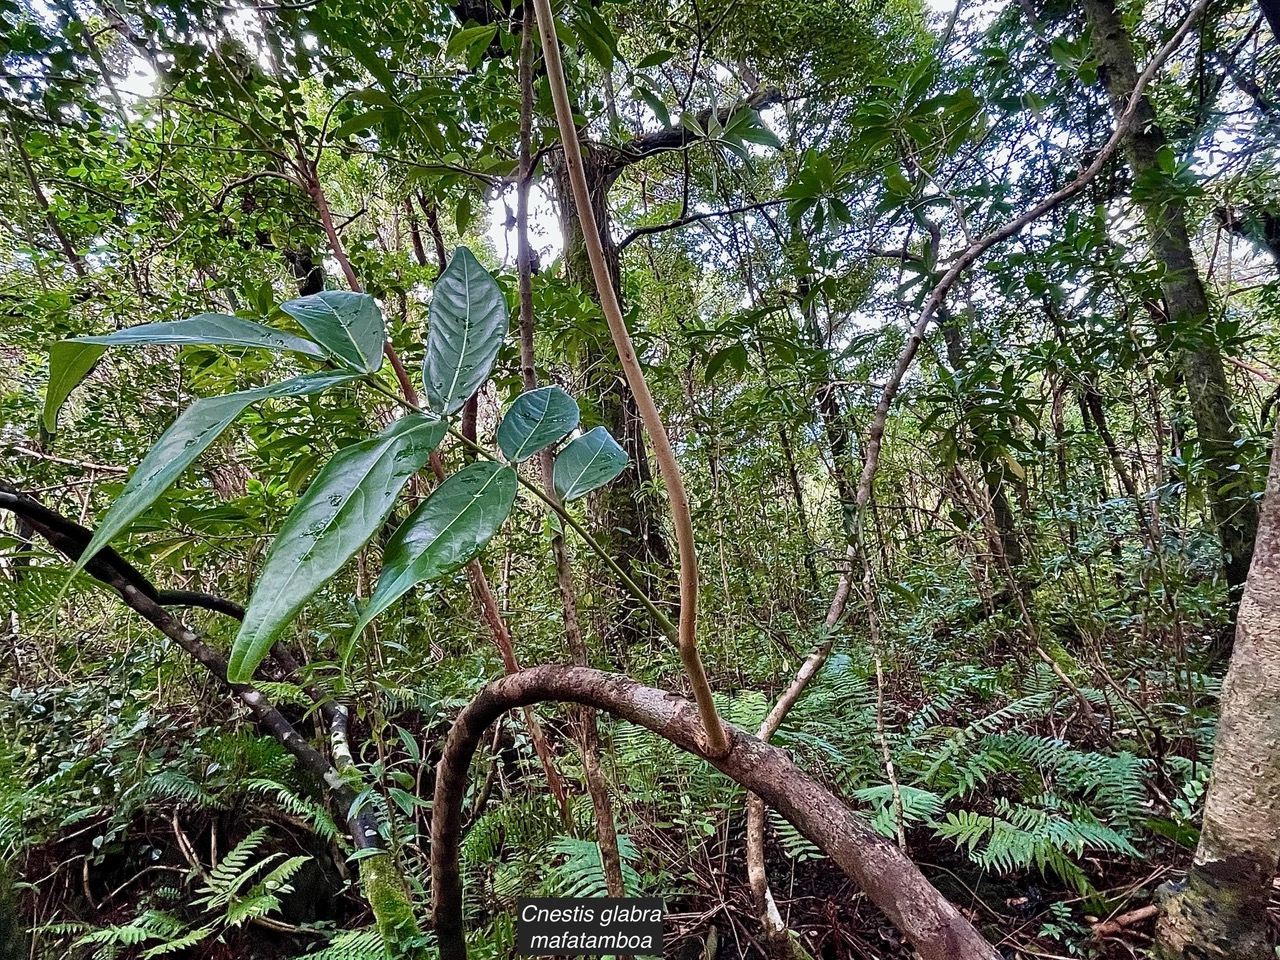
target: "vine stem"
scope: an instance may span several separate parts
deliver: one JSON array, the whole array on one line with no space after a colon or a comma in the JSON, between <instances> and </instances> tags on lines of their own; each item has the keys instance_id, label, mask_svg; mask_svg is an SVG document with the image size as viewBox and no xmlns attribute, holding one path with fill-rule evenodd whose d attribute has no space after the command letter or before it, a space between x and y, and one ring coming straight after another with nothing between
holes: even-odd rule
<instances>
[{"instance_id":1,"label":"vine stem","mask_svg":"<svg viewBox=\"0 0 1280 960\"><path fill-rule=\"evenodd\" d=\"M533 0L543 50L545 70L553 100L566 168L576 206L581 213L581 228L599 298L625 376L654 449L659 470L666 487L678 549L680 606L677 642L681 659L698 707L709 754L718 757L726 755L731 747L714 703L697 644L698 565L691 516L679 465L662 419L637 358L622 313L605 257L582 161L581 150L565 78L550 0Z\"/></svg>"}]
</instances>

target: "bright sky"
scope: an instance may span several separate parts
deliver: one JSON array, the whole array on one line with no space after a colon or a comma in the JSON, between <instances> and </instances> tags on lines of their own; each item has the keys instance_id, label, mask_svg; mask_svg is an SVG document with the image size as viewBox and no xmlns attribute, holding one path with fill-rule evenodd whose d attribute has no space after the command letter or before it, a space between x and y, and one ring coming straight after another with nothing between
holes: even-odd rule
<instances>
[{"instance_id":1,"label":"bright sky","mask_svg":"<svg viewBox=\"0 0 1280 960\"><path fill-rule=\"evenodd\" d=\"M544 264L560 254L563 242L556 210L548 195L540 185L535 182L530 191L529 230L531 244ZM516 201L514 188L489 201L489 226L487 234L502 267L514 267L516 252L515 209Z\"/></svg>"}]
</instances>

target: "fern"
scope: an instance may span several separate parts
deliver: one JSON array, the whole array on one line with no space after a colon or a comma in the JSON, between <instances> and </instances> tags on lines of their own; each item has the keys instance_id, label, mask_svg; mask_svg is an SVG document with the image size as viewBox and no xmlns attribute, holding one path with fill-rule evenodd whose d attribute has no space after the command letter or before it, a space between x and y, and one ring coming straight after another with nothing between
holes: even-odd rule
<instances>
[{"instance_id":1,"label":"fern","mask_svg":"<svg viewBox=\"0 0 1280 960\"><path fill-rule=\"evenodd\" d=\"M289 960L348 960L386 960L386 950L383 939L375 927L361 930L344 930L337 933L324 947L302 954L296 955Z\"/></svg>"},{"instance_id":2,"label":"fern","mask_svg":"<svg viewBox=\"0 0 1280 960\"><path fill-rule=\"evenodd\" d=\"M137 795L142 798L157 798L175 800L186 806L201 809L223 809L225 804L198 785L186 771L177 767L171 767L156 772L138 785L136 789Z\"/></svg>"},{"instance_id":3,"label":"fern","mask_svg":"<svg viewBox=\"0 0 1280 960\"><path fill-rule=\"evenodd\" d=\"M149 948L140 955L144 960L185 950L195 946L212 934L214 929L211 925L197 928L187 933Z\"/></svg>"},{"instance_id":4,"label":"fern","mask_svg":"<svg viewBox=\"0 0 1280 960\"><path fill-rule=\"evenodd\" d=\"M281 809L308 824L318 836L328 841L333 841L345 835L339 831L332 817L323 804L301 796L288 787L272 779L260 777L246 779L244 786L247 793L270 797Z\"/></svg>"},{"instance_id":5,"label":"fern","mask_svg":"<svg viewBox=\"0 0 1280 960\"><path fill-rule=\"evenodd\" d=\"M904 826L931 821L942 812L943 798L928 789L905 785L899 785L898 795L901 800ZM854 791L854 797L873 806L872 826L885 837L896 836L895 808L892 784L883 784Z\"/></svg>"},{"instance_id":6,"label":"fern","mask_svg":"<svg viewBox=\"0 0 1280 960\"><path fill-rule=\"evenodd\" d=\"M560 897L608 897L599 845L594 841L564 836L556 836L547 847L550 853L564 858L563 862L552 868L542 886L545 895ZM619 834L617 838L624 886L624 896L640 896L640 878L632 863L638 855L629 836Z\"/></svg>"},{"instance_id":7,"label":"fern","mask_svg":"<svg viewBox=\"0 0 1280 960\"><path fill-rule=\"evenodd\" d=\"M1043 874L1051 871L1083 895L1091 893L1092 889L1083 873L1070 857L1092 852L1110 852L1137 856L1137 852L1126 839L1079 808L1070 809L1067 815L1001 800L996 803L996 813L989 816L970 811L949 812L943 821L934 824L935 835L950 840L965 850L978 865L1003 873L1034 866Z\"/></svg>"},{"instance_id":8,"label":"fern","mask_svg":"<svg viewBox=\"0 0 1280 960\"><path fill-rule=\"evenodd\" d=\"M80 936L74 943L73 947L94 947L93 956L102 960L114 960L121 952L121 948L138 947L152 940L161 941L142 952L141 957L148 958L184 949L199 943L214 932L214 926L206 926L190 929L183 921L164 911L147 910L128 923L102 928Z\"/></svg>"},{"instance_id":9,"label":"fern","mask_svg":"<svg viewBox=\"0 0 1280 960\"><path fill-rule=\"evenodd\" d=\"M220 905L262 867L262 862L250 866L257 848L265 838L267 832L266 828L256 828L240 841L226 854L222 860L208 875L204 889L209 890L213 896L212 905Z\"/></svg>"},{"instance_id":10,"label":"fern","mask_svg":"<svg viewBox=\"0 0 1280 960\"><path fill-rule=\"evenodd\" d=\"M792 824L771 808L766 808L768 822L780 845L788 857L797 862L822 858L824 855L820 849L801 834Z\"/></svg>"},{"instance_id":11,"label":"fern","mask_svg":"<svg viewBox=\"0 0 1280 960\"><path fill-rule=\"evenodd\" d=\"M280 908L279 895L293 891L287 881L311 858L304 856L286 857L278 852L256 861L254 856L266 835L264 827L253 831L233 847L222 860L207 876L201 890L204 895L195 902L211 910L224 909L223 920L228 926L237 926L249 919L266 915ZM253 879L273 863L272 870L255 883Z\"/></svg>"}]
</instances>

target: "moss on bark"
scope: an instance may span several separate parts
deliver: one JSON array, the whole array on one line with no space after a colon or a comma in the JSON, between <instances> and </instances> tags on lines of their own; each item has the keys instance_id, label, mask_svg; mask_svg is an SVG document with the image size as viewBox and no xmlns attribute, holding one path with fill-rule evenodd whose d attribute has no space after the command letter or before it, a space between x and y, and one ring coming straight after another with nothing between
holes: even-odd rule
<instances>
[{"instance_id":1,"label":"moss on bark","mask_svg":"<svg viewBox=\"0 0 1280 960\"><path fill-rule=\"evenodd\" d=\"M426 955L420 930L400 871L389 853L381 852L360 860L360 878L366 899L373 912L377 928L383 939L388 955L396 960L417 960Z\"/></svg>"}]
</instances>

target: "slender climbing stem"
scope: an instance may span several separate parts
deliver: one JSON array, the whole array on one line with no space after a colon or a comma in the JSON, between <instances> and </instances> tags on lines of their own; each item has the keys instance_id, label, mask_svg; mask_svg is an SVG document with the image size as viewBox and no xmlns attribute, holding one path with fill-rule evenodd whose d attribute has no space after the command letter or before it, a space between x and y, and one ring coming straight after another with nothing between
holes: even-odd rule
<instances>
[{"instance_id":1,"label":"slender climbing stem","mask_svg":"<svg viewBox=\"0 0 1280 960\"><path fill-rule=\"evenodd\" d=\"M662 419L636 356L608 269L586 179L555 28L555 23L549 0L533 0L543 50L545 70L553 100L566 167L575 203L580 213L582 232L600 302L625 376L650 439L667 492L678 550L680 602L678 649L697 704L710 755L723 756L731 747L715 706L697 645L698 564L690 511L679 465Z\"/></svg>"}]
</instances>

